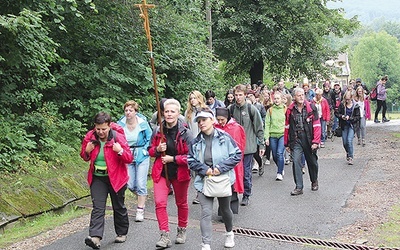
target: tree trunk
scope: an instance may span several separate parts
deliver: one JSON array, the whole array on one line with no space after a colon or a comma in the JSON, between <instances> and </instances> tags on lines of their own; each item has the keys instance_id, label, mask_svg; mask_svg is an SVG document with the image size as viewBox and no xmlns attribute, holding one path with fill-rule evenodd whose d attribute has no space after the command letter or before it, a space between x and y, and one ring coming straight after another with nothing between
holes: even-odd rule
<instances>
[{"instance_id":1,"label":"tree trunk","mask_svg":"<svg viewBox=\"0 0 400 250\"><path fill-rule=\"evenodd\" d=\"M251 81L251 84L257 84L258 81L263 81L263 73L264 65L263 60L257 60L259 61L255 61L249 72Z\"/></svg>"},{"instance_id":2,"label":"tree trunk","mask_svg":"<svg viewBox=\"0 0 400 250\"><path fill-rule=\"evenodd\" d=\"M206 17L206 22L207 22L209 26L208 27L209 34L208 43L208 47L211 51L212 49L212 25L211 8L211 4L209 0L207 0L205 1Z\"/></svg>"}]
</instances>

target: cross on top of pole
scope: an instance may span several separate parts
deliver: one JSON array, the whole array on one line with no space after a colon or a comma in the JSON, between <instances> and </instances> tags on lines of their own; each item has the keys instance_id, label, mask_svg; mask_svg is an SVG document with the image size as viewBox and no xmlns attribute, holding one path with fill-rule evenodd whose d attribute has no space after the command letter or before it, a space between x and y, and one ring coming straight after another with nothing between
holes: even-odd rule
<instances>
[{"instance_id":1,"label":"cross on top of pole","mask_svg":"<svg viewBox=\"0 0 400 250\"><path fill-rule=\"evenodd\" d=\"M153 4L148 4L147 5L146 0L142 0L142 4L135 4L135 6L139 8L141 12L140 15L140 17L144 19L144 27L146 34L146 35L148 42L148 47L151 57L153 57L152 45L150 29L150 26L148 14L148 9L151 8L155 8L155 5Z\"/></svg>"}]
</instances>

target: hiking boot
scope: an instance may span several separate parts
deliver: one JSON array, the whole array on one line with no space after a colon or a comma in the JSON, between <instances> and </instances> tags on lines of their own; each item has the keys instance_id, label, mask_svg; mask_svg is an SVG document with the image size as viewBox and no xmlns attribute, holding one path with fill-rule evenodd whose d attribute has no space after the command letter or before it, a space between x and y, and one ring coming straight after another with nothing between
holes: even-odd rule
<instances>
[{"instance_id":1,"label":"hiking boot","mask_svg":"<svg viewBox=\"0 0 400 250\"><path fill-rule=\"evenodd\" d=\"M380 122L377 118L376 120L375 118L374 123L380 123Z\"/></svg>"},{"instance_id":2,"label":"hiking boot","mask_svg":"<svg viewBox=\"0 0 400 250\"><path fill-rule=\"evenodd\" d=\"M231 248L235 246L234 238L234 234L233 231L229 231L231 232L228 232L224 235L226 235L225 244L224 243L225 248Z\"/></svg>"},{"instance_id":3,"label":"hiking boot","mask_svg":"<svg viewBox=\"0 0 400 250\"><path fill-rule=\"evenodd\" d=\"M138 222L143 222L144 220L144 209L142 208L137 208L136 213L135 221Z\"/></svg>"},{"instance_id":4,"label":"hiking boot","mask_svg":"<svg viewBox=\"0 0 400 250\"><path fill-rule=\"evenodd\" d=\"M177 234L175 242L177 244L184 244L186 241L186 228L182 227L177 227Z\"/></svg>"},{"instance_id":5,"label":"hiking boot","mask_svg":"<svg viewBox=\"0 0 400 250\"><path fill-rule=\"evenodd\" d=\"M294 189L291 193L292 196L295 196L303 194L303 190L301 189L296 189L298 188Z\"/></svg>"},{"instance_id":6,"label":"hiking boot","mask_svg":"<svg viewBox=\"0 0 400 250\"><path fill-rule=\"evenodd\" d=\"M248 206L249 202L249 197L247 196L243 196L242 201L240 205L243 206Z\"/></svg>"},{"instance_id":7,"label":"hiking boot","mask_svg":"<svg viewBox=\"0 0 400 250\"><path fill-rule=\"evenodd\" d=\"M90 247L94 249L100 249L100 239L101 241L100 237L93 237L89 236L85 238L85 244Z\"/></svg>"},{"instance_id":8,"label":"hiking boot","mask_svg":"<svg viewBox=\"0 0 400 250\"><path fill-rule=\"evenodd\" d=\"M156 244L156 248L159 249L163 249L171 247L172 245L170 238L169 232L163 231L161 231L161 235L159 240Z\"/></svg>"},{"instance_id":9,"label":"hiking boot","mask_svg":"<svg viewBox=\"0 0 400 250\"><path fill-rule=\"evenodd\" d=\"M383 123L388 122L391 120L388 120L385 116L382 120Z\"/></svg>"},{"instance_id":10,"label":"hiking boot","mask_svg":"<svg viewBox=\"0 0 400 250\"><path fill-rule=\"evenodd\" d=\"M115 243L124 243L126 240L127 236L125 235L118 235L115 239Z\"/></svg>"}]
</instances>

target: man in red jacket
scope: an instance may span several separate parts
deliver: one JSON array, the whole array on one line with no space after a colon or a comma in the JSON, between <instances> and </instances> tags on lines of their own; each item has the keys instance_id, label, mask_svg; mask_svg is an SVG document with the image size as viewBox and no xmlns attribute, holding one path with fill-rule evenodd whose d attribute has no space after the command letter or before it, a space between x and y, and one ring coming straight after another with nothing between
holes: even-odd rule
<instances>
[{"instance_id":1,"label":"man in red jacket","mask_svg":"<svg viewBox=\"0 0 400 250\"><path fill-rule=\"evenodd\" d=\"M294 91L294 102L287 108L286 115L284 137L284 144L286 148L291 154L293 158L293 173L296 186L290 195L299 195L303 194L303 181L302 164L301 160L303 153L306 159L310 178L312 184L310 189L313 191L318 191L318 163L317 150L320 143L321 131L320 121L316 107L312 104L305 100L304 90L300 88L296 88Z\"/></svg>"},{"instance_id":2,"label":"man in red jacket","mask_svg":"<svg viewBox=\"0 0 400 250\"><path fill-rule=\"evenodd\" d=\"M127 187L128 176L127 169L127 164L133 162L133 157L128 144L125 138L122 127L116 124L111 122L111 117L108 113L100 112L94 117L94 129L89 131L86 135L82 143L80 155L84 161L90 161L90 165L88 173L88 179L93 207L90 220L89 235L85 240L85 244L95 249L99 249L104 230L106 201L109 193L111 198L114 217L114 227L117 236L115 240L116 243L122 243L126 241L129 225L128 213L125 204L125 191Z\"/></svg>"}]
</instances>

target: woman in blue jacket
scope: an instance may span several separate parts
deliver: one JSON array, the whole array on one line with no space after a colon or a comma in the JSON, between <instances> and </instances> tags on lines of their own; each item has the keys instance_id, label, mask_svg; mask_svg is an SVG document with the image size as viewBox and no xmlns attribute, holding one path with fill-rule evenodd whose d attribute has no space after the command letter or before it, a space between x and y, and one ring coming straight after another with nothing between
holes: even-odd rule
<instances>
[{"instance_id":1,"label":"woman in blue jacket","mask_svg":"<svg viewBox=\"0 0 400 250\"><path fill-rule=\"evenodd\" d=\"M209 250L212 238L212 224L211 220L212 216L214 197L208 197L203 194L204 179L208 176L218 175L228 173L230 178L231 186L235 181L235 174L233 169L241 160L242 153L233 138L224 131L214 128L215 121L213 112L209 108L205 108L196 114L194 119L198 124L201 131L192 142L189 149L188 162L190 169L196 172L194 183L195 188L198 192L198 196L202 209L200 225L202 236L202 250ZM218 197L218 201L221 213L225 226L226 232L225 247L229 248L234 247L234 234L232 230L233 226L233 214L230 205L231 196L226 197Z\"/></svg>"},{"instance_id":2,"label":"woman in blue jacket","mask_svg":"<svg viewBox=\"0 0 400 250\"><path fill-rule=\"evenodd\" d=\"M133 162L128 165L128 175L129 173L128 189L137 195L138 202L135 221L140 222L144 220L144 211L147 194L147 178L149 169L150 159L147 149L152 135L152 131L145 117L138 113L139 109L139 105L135 101L131 100L125 103L124 108L124 112L125 116L117 123L124 128L125 135L134 158Z\"/></svg>"}]
</instances>

